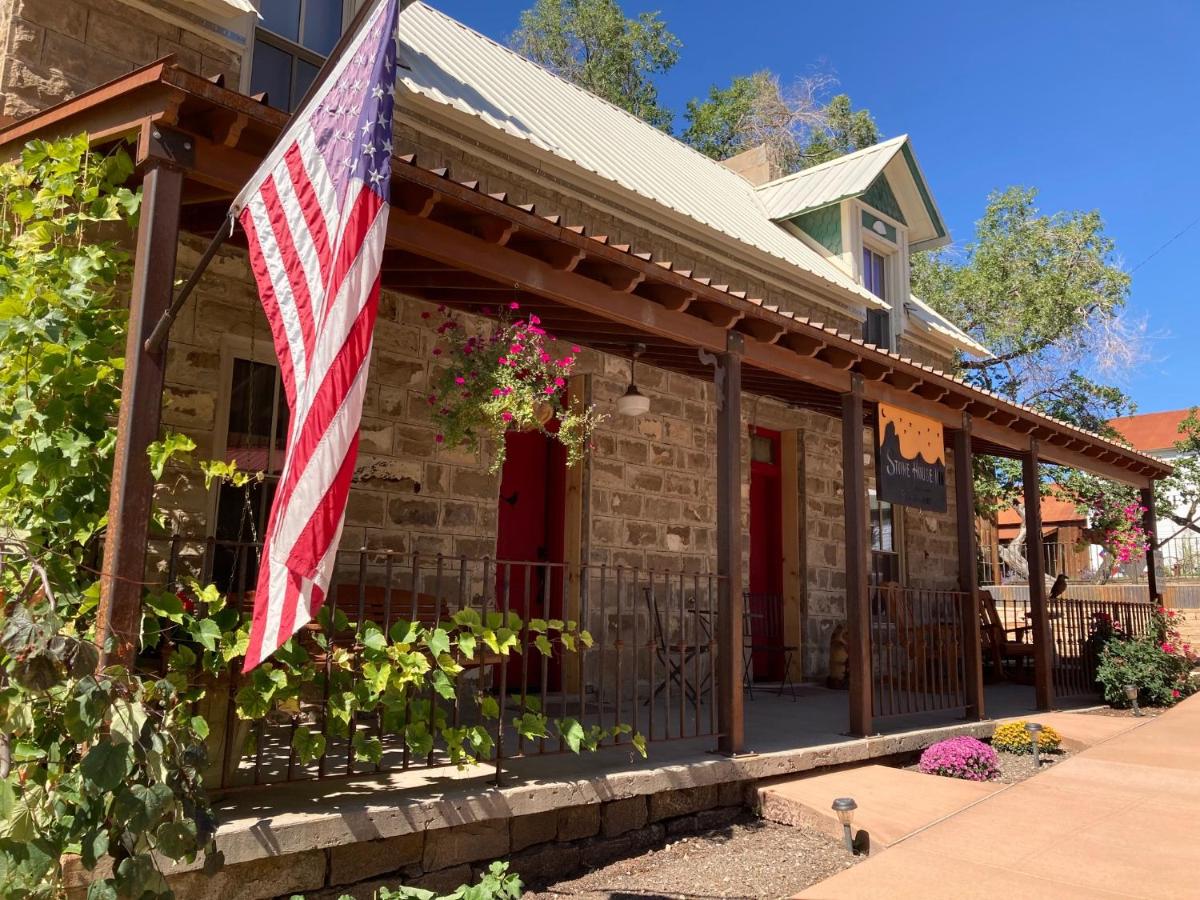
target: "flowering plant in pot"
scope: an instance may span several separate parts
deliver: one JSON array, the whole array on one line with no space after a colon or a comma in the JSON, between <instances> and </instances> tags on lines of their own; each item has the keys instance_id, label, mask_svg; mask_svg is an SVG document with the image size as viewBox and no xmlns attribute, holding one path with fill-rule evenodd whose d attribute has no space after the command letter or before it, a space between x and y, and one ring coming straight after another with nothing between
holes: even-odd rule
<instances>
[{"instance_id":1,"label":"flowering plant in pot","mask_svg":"<svg viewBox=\"0 0 1200 900\"><path fill-rule=\"evenodd\" d=\"M438 443L477 451L483 438L492 438L496 448L490 471L500 470L505 458L504 434L510 431L541 431L565 445L568 466L579 463L590 444L595 428L604 418L594 406L568 400L566 386L581 348L572 345L566 353L557 349L555 337L547 333L536 315L520 316L518 303L511 302L485 332L472 332L442 306L437 310L444 318L436 329L441 339L432 352L441 364L434 378L427 401L432 408Z\"/></svg>"}]
</instances>

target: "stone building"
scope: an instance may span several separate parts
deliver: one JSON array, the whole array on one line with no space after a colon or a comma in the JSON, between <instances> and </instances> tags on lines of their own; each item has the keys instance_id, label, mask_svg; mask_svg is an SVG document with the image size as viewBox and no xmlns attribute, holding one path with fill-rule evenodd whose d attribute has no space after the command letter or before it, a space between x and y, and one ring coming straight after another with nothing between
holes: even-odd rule
<instances>
[{"instance_id":1,"label":"stone building","mask_svg":"<svg viewBox=\"0 0 1200 900\"><path fill-rule=\"evenodd\" d=\"M987 351L909 292L909 254L950 240L907 135L783 178L755 150L720 165L418 1L401 12L391 211L380 308L334 602L373 606L443 595L583 620L598 642L576 669L556 659L540 676L500 665L525 689L600 722L649 719L648 737L718 737L722 751L744 749L743 682L849 681L848 731L866 735L887 717L918 707L945 717L983 716L969 454L1014 455L1036 479L1039 459L1093 469L1145 489L1168 469L1153 459L969 387L951 376L957 356ZM109 602L136 614L139 595L119 596L147 567L171 579L191 563L242 599L280 461L287 415L270 334L239 235L222 246L172 326L165 361L140 342L223 223L231 198L255 170L356 11L354 0L300 0L260 4L237 0L0 0L0 150L10 159L28 139L87 131L98 145L129 138L146 192L130 305L134 313L124 398L140 412L123 417L112 521L108 571L131 574L104 587ZM504 469L492 473L493 446L471 452L439 446L426 399L437 360L436 309L444 304L469 327L488 327L481 307L498 300L536 311L559 338L581 347L568 391L607 416L584 463L570 471L541 435L511 435ZM200 458L233 460L266 476L246 488L204 484L190 468L169 477L174 541L139 540L138 497L150 491L143 446L162 427L192 436ZM900 455L935 481L932 499L887 503L877 450L880 409L928 435L924 454ZM1037 704L1053 701L1049 624L1035 579L1031 604L1041 642ZM651 404L644 415L620 415L616 402L634 382Z\"/></svg>"}]
</instances>

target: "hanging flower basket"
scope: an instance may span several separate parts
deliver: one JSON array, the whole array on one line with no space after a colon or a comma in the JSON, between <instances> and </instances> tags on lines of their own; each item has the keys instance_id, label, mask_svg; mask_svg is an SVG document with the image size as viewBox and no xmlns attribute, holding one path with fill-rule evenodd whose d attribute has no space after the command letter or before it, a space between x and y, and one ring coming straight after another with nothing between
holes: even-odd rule
<instances>
[{"instance_id":1,"label":"hanging flower basket","mask_svg":"<svg viewBox=\"0 0 1200 900\"><path fill-rule=\"evenodd\" d=\"M437 443L476 451L484 438L491 438L496 451L490 467L494 473L503 465L505 454L504 434L511 431L539 431L559 441L566 448L568 466L577 465L590 445L595 428L605 418L591 405L566 398L566 386L580 348L574 345L568 352L555 351L555 338L545 332L537 315L519 316L519 304L512 302L486 332L472 333L444 307L437 308L443 319L438 326L439 342L432 352L439 364L427 402L432 407Z\"/></svg>"}]
</instances>

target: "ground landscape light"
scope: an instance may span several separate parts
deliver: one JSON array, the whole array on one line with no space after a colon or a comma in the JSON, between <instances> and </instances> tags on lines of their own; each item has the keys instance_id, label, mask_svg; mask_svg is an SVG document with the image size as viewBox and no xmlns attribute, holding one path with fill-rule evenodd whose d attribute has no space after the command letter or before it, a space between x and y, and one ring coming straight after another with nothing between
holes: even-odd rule
<instances>
[{"instance_id":1,"label":"ground landscape light","mask_svg":"<svg viewBox=\"0 0 1200 900\"><path fill-rule=\"evenodd\" d=\"M1025 730L1030 734L1034 766L1036 769L1040 767L1040 737L1043 727L1040 723L1030 722L1025 724Z\"/></svg>"},{"instance_id":2,"label":"ground landscape light","mask_svg":"<svg viewBox=\"0 0 1200 900\"><path fill-rule=\"evenodd\" d=\"M843 797L834 800L832 806L843 828L843 836L847 851L853 854L854 850L851 828L851 824L857 805L853 798Z\"/></svg>"},{"instance_id":3,"label":"ground landscape light","mask_svg":"<svg viewBox=\"0 0 1200 900\"><path fill-rule=\"evenodd\" d=\"M1124 689L1126 698L1131 702L1132 709L1135 716L1141 716L1144 714L1140 709L1138 702L1138 696L1139 692L1137 687L1133 685L1126 685Z\"/></svg>"}]
</instances>

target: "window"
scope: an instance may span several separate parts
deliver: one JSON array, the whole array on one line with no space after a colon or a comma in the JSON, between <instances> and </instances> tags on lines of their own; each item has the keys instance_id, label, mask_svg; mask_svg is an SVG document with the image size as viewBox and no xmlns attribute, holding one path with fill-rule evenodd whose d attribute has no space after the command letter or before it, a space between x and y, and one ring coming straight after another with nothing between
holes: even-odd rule
<instances>
[{"instance_id":1,"label":"window","mask_svg":"<svg viewBox=\"0 0 1200 900\"><path fill-rule=\"evenodd\" d=\"M234 356L230 370L223 461L236 461L240 471L265 473L262 481L253 480L242 488L223 482L216 490L216 506L211 530L216 542L213 561L213 582L225 592L252 588L257 576L258 551L253 545L262 541L264 528L283 464L289 414L276 365Z\"/></svg>"},{"instance_id":2,"label":"window","mask_svg":"<svg viewBox=\"0 0 1200 900\"><path fill-rule=\"evenodd\" d=\"M251 75L251 94L266 92L271 106L291 112L302 100L323 62L338 41L345 23L345 0L264 0L261 11L262 20L256 30Z\"/></svg>"},{"instance_id":3,"label":"window","mask_svg":"<svg viewBox=\"0 0 1200 900\"><path fill-rule=\"evenodd\" d=\"M879 499L875 490L871 487L868 491L869 498L872 558L872 580L877 584L888 582L901 582L902 578L899 547L900 543L897 532L897 518L892 504Z\"/></svg>"},{"instance_id":4,"label":"window","mask_svg":"<svg viewBox=\"0 0 1200 900\"><path fill-rule=\"evenodd\" d=\"M888 296L886 280L886 260L884 256L867 247L863 247L863 283L865 288L876 296L886 300ZM882 349L891 349L891 326L890 311L872 309L867 311L864 329L864 340Z\"/></svg>"}]
</instances>

